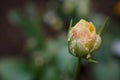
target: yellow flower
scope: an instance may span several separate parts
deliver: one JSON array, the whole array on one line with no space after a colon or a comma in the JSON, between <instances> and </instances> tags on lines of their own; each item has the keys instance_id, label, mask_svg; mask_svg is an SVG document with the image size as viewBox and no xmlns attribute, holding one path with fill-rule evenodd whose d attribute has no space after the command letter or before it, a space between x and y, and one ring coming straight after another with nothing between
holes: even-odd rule
<instances>
[{"instance_id":1,"label":"yellow flower","mask_svg":"<svg viewBox=\"0 0 120 80\"><path fill-rule=\"evenodd\" d=\"M89 58L90 57L90 53L95 50L99 47L101 43L101 39L100 37L96 32L96 30L94 26L91 22L88 22L82 19L75 25L75 26L71 28L68 34L68 48L71 54L75 56L82 57L83 57Z\"/></svg>"}]
</instances>

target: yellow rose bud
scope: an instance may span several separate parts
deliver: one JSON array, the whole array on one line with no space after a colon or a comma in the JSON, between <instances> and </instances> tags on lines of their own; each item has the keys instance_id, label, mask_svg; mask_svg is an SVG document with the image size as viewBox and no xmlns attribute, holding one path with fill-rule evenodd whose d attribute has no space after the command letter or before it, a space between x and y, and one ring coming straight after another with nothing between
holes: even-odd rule
<instances>
[{"instance_id":1,"label":"yellow rose bud","mask_svg":"<svg viewBox=\"0 0 120 80\"><path fill-rule=\"evenodd\" d=\"M82 19L76 24L76 25L69 30L68 37L68 48L71 54L78 57L84 57L88 58L90 57L90 53L97 49L100 45L101 43L101 38L96 32L96 30L94 26L91 22L88 22Z\"/></svg>"}]
</instances>

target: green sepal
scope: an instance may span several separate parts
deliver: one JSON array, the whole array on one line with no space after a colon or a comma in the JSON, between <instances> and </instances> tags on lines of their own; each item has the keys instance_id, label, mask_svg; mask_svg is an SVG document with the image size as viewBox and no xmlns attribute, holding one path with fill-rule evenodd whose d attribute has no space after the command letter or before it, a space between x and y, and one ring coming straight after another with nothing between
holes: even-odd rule
<instances>
[{"instance_id":1,"label":"green sepal","mask_svg":"<svg viewBox=\"0 0 120 80\"><path fill-rule=\"evenodd\" d=\"M73 20L71 18L70 22L69 27L68 33L72 27Z\"/></svg>"},{"instance_id":2,"label":"green sepal","mask_svg":"<svg viewBox=\"0 0 120 80\"><path fill-rule=\"evenodd\" d=\"M106 19L100 28L99 27L98 34L101 35L102 34L105 28L106 27L109 20L109 17L106 18Z\"/></svg>"},{"instance_id":3,"label":"green sepal","mask_svg":"<svg viewBox=\"0 0 120 80\"><path fill-rule=\"evenodd\" d=\"M76 56L80 56L78 54L80 53L78 49L78 45L76 41L75 50Z\"/></svg>"},{"instance_id":4,"label":"green sepal","mask_svg":"<svg viewBox=\"0 0 120 80\"><path fill-rule=\"evenodd\" d=\"M98 63L98 61L94 60L90 58L85 60L91 63Z\"/></svg>"},{"instance_id":5,"label":"green sepal","mask_svg":"<svg viewBox=\"0 0 120 80\"><path fill-rule=\"evenodd\" d=\"M70 51L70 47L73 36L72 36L68 42L67 40L68 46L68 50L72 55L71 49Z\"/></svg>"},{"instance_id":6,"label":"green sepal","mask_svg":"<svg viewBox=\"0 0 120 80\"><path fill-rule=\"evenodd\" d=\"M68 49L71 54L72 54L71 49L70 51L70 46L72 38L72 36L68 42L67 40L68 44ZM68 31L68 35L69 37L69 32L72 27L72 24L73 20L71 18Z\"/></svg>"}]
</instances>

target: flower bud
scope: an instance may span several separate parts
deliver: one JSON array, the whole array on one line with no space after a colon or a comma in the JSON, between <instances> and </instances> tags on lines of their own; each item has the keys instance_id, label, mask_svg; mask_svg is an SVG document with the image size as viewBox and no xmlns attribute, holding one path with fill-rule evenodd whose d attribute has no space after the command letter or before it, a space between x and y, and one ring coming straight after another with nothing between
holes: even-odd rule
<instances>
[{"instance_id":1,"label":"flower bud","mask_svg":"<svg viewBox=\"0 0 120 80\"><path fill-rule=\"evenodd\" d=\"M90 58L90 53L97 49L100 45L101 43L101 38L96 32L96 30L94 26L91 22L88 22L82 19L74 26L75 27L70 28L68 35L68 48L70 53L75 56L85 58L83 57L88 58Z\"/></svg>"}]
</instances>

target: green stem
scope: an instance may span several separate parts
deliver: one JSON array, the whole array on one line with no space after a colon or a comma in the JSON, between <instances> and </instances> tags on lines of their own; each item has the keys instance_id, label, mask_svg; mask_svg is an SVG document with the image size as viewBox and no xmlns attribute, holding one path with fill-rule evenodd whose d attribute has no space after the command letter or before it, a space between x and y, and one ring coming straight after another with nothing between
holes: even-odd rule
<instances>
[{"instance_id":1,"label":"green stem","mask_svg":"<svg viewBox=\"0 0 120 80\"><path fill-rule=\"evenodd\" d=\"M33 80L39 80L40 73L40 69L38 67L35 72Z\"/></svg>"},{"instance_id":2,"label":"green stem","mask_svg":"<svg viewBox=\"0 0 120 80\"><path fill-rule=\"evenodd\" d=\"M74 80L78 80L78 79L80 72L81 62L81 58L78 58L78 62L76 72L75 73Z\"/></svg>"}]
</instances>

